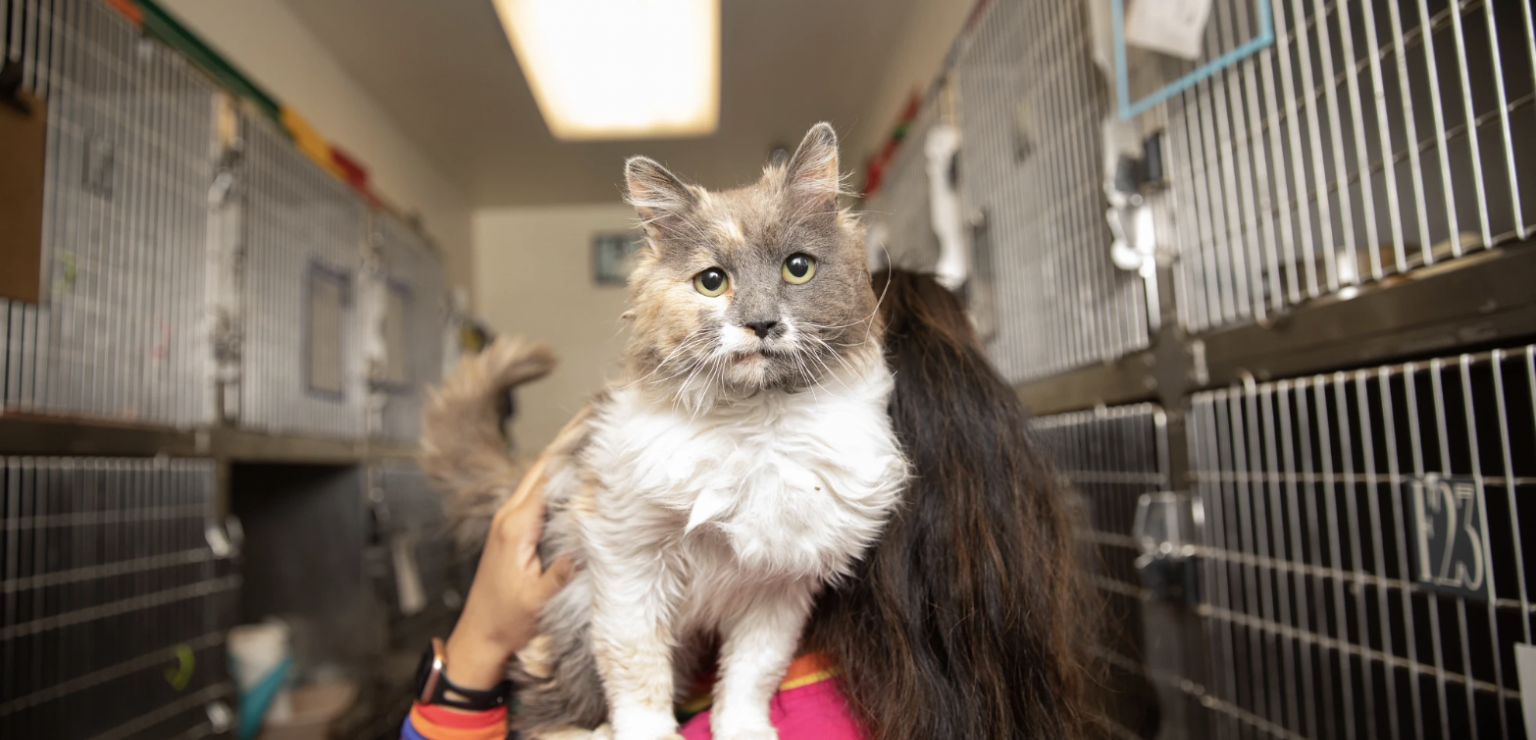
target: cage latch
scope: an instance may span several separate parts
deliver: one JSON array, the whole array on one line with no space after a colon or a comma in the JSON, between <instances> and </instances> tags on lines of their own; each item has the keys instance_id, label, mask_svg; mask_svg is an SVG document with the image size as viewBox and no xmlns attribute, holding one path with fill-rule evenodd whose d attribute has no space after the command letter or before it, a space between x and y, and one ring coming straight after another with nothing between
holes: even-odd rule
<instances>
[{"instance_id":1,"label":"cage latch","mask_svg":"<svg viewBox=\"0 0 1536 740\"><path fill-rule=\"evenodd\" d=\"M1133 535L1141 551L1134 564L1151 599L1176 603L1192 609L1198 602L1198 526L1201 518L1198 504L1187 494L1171 492L1142 494L1139 499L1133 529Z\"/></svg>"}]
</instances>

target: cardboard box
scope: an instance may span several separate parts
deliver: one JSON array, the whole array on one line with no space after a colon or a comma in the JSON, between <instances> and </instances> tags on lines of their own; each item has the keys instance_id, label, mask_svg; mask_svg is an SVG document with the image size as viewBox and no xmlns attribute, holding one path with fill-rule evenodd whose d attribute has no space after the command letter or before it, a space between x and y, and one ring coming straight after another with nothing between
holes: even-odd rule
<instances>
[{"instance_id":1,"label":"cardboard box","mask_svg":"<svg viewBox=\"0 0 1536 740\"><path fill-rule=\"evenodd\" d=\"M46 105L23 90L13 99L0 98L0 297L27 303L38 303L42 297L43 208L46 135Z\"/></svg>"}]
</instances>

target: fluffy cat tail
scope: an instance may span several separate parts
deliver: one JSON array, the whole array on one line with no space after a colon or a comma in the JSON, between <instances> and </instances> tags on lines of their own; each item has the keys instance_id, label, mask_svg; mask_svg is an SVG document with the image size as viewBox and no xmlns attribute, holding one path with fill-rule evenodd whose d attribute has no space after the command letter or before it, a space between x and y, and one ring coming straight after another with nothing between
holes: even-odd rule
<instances>
[{"instance_id":1,"label":"fluffy cat tail","mask_svg":"<svg viewBox=\"0 0 1536 740\"><path fill-rule=\"evenodd\" d=\"M459 541L472 547L482 544L494 513L516 487L530 461L519 462L510 455L502 429L507 393L514 387L546 376L557 364L554 354L544 343L519 337L502 337L472 357L464 358L439 388L429 391L424 412L420 463L436 490L445 496L450 525Z\"/></svg>"}]
</instances>

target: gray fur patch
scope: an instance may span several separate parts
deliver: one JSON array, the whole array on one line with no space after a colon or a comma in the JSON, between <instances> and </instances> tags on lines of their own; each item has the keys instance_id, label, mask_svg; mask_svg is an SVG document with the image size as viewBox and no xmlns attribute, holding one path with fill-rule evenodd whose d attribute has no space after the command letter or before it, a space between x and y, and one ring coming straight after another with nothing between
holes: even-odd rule
<instances>
[{"instance_id":1,"label":"gray fur patch","mask_svg":"<svg viewBox=\"0 0 1536 740\"><path fill-rule=\"evenodd\" d=\"M587 620L560 620L558 624L549 623L556 620L543 620L546 635L551 639L551 676L540 679L521 672L515 676L519 684L518 699L520 707L515 718L519 729L532 730L570 726L594 729L607 720L607 707L601 679L595 659L590 649Z\"/></svg>"}]
</instances>

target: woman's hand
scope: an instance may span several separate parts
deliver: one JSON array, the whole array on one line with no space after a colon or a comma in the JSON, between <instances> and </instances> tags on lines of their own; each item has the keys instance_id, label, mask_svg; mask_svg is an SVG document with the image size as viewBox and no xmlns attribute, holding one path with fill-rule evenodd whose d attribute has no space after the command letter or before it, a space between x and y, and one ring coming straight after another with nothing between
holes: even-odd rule
<instances>
[{"instance_id":1,"label":"woman's hand","mask_svg":"<svg viewBox=\"0 0 1536 740\"><path fill-rule=\"evenodd\" d=\"M504 680L507 664L515 652L525 646L535 634L537 615L545 603L565 585L573 569L569 556L557 560L544 571L536 550L542 531L545 510L543 495L545 460L542 456L524 477L516 491L495 514L476 573L460 617L445 646L446 674L450 682L468 689L487 689Z\"/></svg>"}]
</instances>

